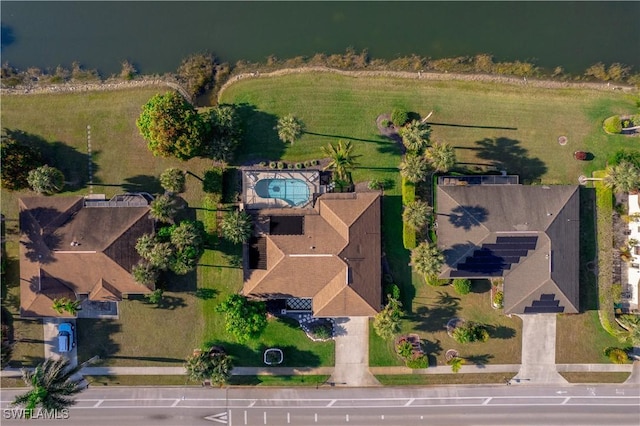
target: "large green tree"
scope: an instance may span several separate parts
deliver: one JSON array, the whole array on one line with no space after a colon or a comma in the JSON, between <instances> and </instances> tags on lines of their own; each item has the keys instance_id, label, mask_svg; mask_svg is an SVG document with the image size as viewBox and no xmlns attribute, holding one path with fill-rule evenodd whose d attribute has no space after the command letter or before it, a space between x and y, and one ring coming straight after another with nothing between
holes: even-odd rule
<instances>
[{"instance_id":1,"label":"large green tree","mask_svg":"<svg viewBox=\"0 0 640 426\"><path fill-rule=\"evenodd\" d=\"M433 214L433 209L425 202L420 200L416 200L411 202L404 207L403 216L403 220L414 229L418 231L422 230L429 222Z\"/></svg>"},{"instance_id":2,"label":"large green tree","mask_svg":"<svg viewBox=\"0 0 640 426\"><path fill-rule=\"evenodd\" d=\"M259 336L267 325L266 314L266 306L264 302L253 301L239 294L232 294L226 300L216 307L217 311L225 314L226 324L226 330L236 338L241 343L247 342L250 339Z\"/></svg>"},{"instance_id":3,"label":"large green tree","mask_svg":"<svg viewBox=\"0 0 640 426\"><path fill-rule=\"evenodd\" d=\"M425 153L426 158L434 169L438 172L447 172L455 165L456 161L455 151L454 147L447 143L436 143L427 149Z\"/></svg>"},{"instance_id":4,"label":"large green tree","mask_svg":"<svg viewBox=\"0 0 640 426\"><path fill-rule=\"evenodd\" d=\"M174 197L167 194L163 194L156 197L150 204L150 211L149 213L151 217L161 222L168 223L173 223L178 210L177 200Z\"/></svg>"},{"instance_id":5,"label":"large green tree","mask_svg":"<svg viewBox=\"0 0 640 426\"><path fill-rule=\"evenodd\" d=\"M345 181L348 181L348 173L358 164L356 160L357 156L353 152L353 146L351 141L344 142L342 141L338 141L337 145L331 144L325 147L322 147L323 152L330 160L324 170L331 169L336 173L338 179Z\"/></svg>"},{"instance_id":6,"label":"large green tree","mask_svg":"<svg viewBox=\"0 0 640 426\"><path fill-rule=\"evenodd\" d=\"M148 143L149 150L156 156L167 157L173 156L182 160L186 160L202 154L205 132L202 118L191 104L184 99L179 93L174 91L163 94L158 94L154 96L143 106L141 114L137 119L136 123L141 134Z\"/></svg>"},{"instance_id":7,"label":"large green tree","mask_svg":"<svg viewBox=\"0 0 640 426\"><path fill-rule=\"evenodd\" d=\"M188 375L193 381L203 382L209 379L213 385L221 386L227 384L231 376L231 372L233 367L231 358L226 354L222 348L218 347L214 347L207 351L198 352L187 358L185 365Z\"/></svg>"},{"instance_id":8,"label":"large green tree","mask_svg":"<svg viewBox=\"0 0 640 426\"><path fill-rule=\"evenodd\" d=\"M251 216L244 211L235 210L226 214L225 214L220 225L220 229L224 238L235 244L244 243L250 239L252 228L252 223Z\"/></svg>"},{"instance_id":9,"label":"large green tree","mask_svg":"<svg viewBox=\"0 0 640 426\"><path fill-rule=\"evenodd\" d=\"M64 186L64 174L56 168L46 165L45 165L32 170L28 173L27 180L31 188L35 191L42 194L53 194L61 191Z\"/></svg>"},{"instance_id":10,"label":"large green tree","mask_svg":"<svg viewBox=\"0 0 640 426\"><path fill-rule=\"evenodd\" d=\"M277 122L276 129L280 140L284 142L293 144L302 134L304 130L304 127L302 122L292 114L287 115L279 118Z\"/></svg>"},{"instance_id":11,"label":"large green tree","mask_svg":"<svg viewBox=\"0 0 640 426\"><path fill-rule=\"evenodd\" d=\"M399 167L402 176L411 182L415 183L426 180L431 170L427 161L422 155L408 154L404 158Z\"/></svg>"},{"instance_id":12,"label":"large green tree","mask_svg":"<svg viewBox=\"0 0 640 426\"><path fill-rule=\"evenodd\" d=\"M604 185L619 193L635 191L640 187L640 169L635 165L628 161L624 160L617 164L606 167L606 175L604 179Z\"/></svg>"},{"instance_id":13,"label":"large green tree","mask_svg":"<svg viewBox=\"0 0 640 426\"><path fill-rule=\"evenodd\" d=\"M241 141L242 131L242 122L235 106L226 104L222 104L212 108L203 114L203 120L205 127L205 141L201 155L206 156L214 160L229 162L233 160L235 152Z\"/></svg>"},{"instance_id":14,"label":"large green tree","mask_svg":"<svg viewBox=\"0 0 640 426\"><path fill-rule=\"evenodd\" d=\"M435 244L431 245L426 242L421 242L411 253L411 264L417 272L426 277L438 275L444 263L444 256L442 252Z\"/></svg>"},{"instance_id":15,"label":"large green tree","mask_svg":"<svg viewBox=\"0 0 640 426\"><path fill-rule=\"evenodd\" d=\"M72 368L69 359L62 357L57 359L48 358L32 371L22 369L22 377L25 383L30 389L25 393L15 397L13 405L21 406L27 409L27 413L38 408L49 410L62 410L74 405L75 401L72 397L86 388L86 381L77 373L88 364L92 363L93 359Z\"/></svg>"},{"instance_id":16,"label":"large green tree","mask_svg":"<svg viewBox=\"0 0 640 426\"><path fill-rule=\"evenodd\" d=\"M403 143L407 150L419 154L423 152L429 145L429 141L431 130L429 125L419 120L412 120L399 130Z\"/></svg>"},{"instance_id":17,"label":"large green tree","mask_svg":"<svg viewBox=\"0 0 640 426\"><path fill-rule=\"evenodd\" d=\"M44 163L39 152L35 149L19 142L7 135L8 130L4 129L0 137L0 155L2 162L0 169L3 187L10 190L19 190L29 186L28 179L29 172L39 167Z\"/></svg>"}]
</instances>

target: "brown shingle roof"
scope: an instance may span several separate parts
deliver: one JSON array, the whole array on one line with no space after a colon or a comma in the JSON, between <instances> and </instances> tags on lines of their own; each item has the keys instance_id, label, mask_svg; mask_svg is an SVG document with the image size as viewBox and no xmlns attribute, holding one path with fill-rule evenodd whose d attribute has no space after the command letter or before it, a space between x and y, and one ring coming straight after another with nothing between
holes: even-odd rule
<instances>
[{"instance_id":1,"label":"brown shingle roof","mask_svg":"<svg viewBox=\"0 0 640 426\"><path fill-rule=\"evenodd\" d=\"M66 290L65 297L75 298L78 294L85 294L96 300L117 300L124 294L149 294L149 289L135 282L131 275L131 269L140 259L135 249L135 242L143 233L153 233L153 223L148 216L149 207L84 207L83 197L27 197L19 200L21 237L20 242L21 315L34 317L45 316L62 316L51 309L49 300L55 298L53 287L40 286L35 283L48 283L50 279L61 284Z\"/></svg>"},{"instance_id":2,"label":"brown shingle roof","mask_svg":"<svg viewBox=\"0 0 640 426\"><path fill-rule=\"evenodd\" d=\"M471 186L437 186L437 223L438 245L445 253L445 264L439 276L448 278L453 270L477 249L486 243L494 243L498 236L536 235L538 239L535 249L504 273L505 283L505 313L522 313L543 295L554 295L566 313L579 312L579 192L577 186L525 186L521 185Z\"/></svg>"},{"instance_id":3,"label":"brown shingle roof","mask_svg":"<svg viewBox=\"0 0 640 426\"><path fill-rule=\"evenodd\" d=\"M305 214L304 235L267 235L267 271L251 270L245 271L244 294L262 298L284 298L288 297L313 298L313 310L315 316L372 316L380 309L381 299L380 199L378 193L359 193L355 194L325 194L318 198L315 210L297 210L298 214ZM288 214L295 210L287 209ZM270 215L275 212L270 208Z\"/></svg>"}]
</instances>

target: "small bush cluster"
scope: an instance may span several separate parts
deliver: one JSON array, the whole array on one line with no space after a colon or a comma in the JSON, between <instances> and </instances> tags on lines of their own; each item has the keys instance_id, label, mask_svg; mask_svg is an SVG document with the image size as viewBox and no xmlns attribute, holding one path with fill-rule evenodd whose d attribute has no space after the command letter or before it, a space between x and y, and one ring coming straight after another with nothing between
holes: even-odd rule
<instances>
[{"instance_id":1,"label":"small bush cluster","mask_svg":"<svg viewBox=\"0 0 640 426\"><path fill-rule=\"evenodd\" d=\"M391 116L391 120L395 127L401 127L406 123L408 122L409 118L409 114L407 110L403 108L394 108L392 111Z\"/></svg>"},{"instance_id":2,"label":"small bush cluster","mask_svg":"<svg viewBox=\"0 0 640 426\"><path fill-rule=\"evenodd\" d=\"M425 276L425 280L427 284L427 285L435 287L445 286L451 284L451 280L447 279L441 279L435 274L432 274Z\"/></svg>"},{"instance_id":3,"label":"small bush cluster","mask_svg":"<svg viewBox=\"0 0 640 426\"><path fill-rule=\"evenodd\" d=\"M504 293L501 291L497 291L494 296L493 299L493 304L498 308L502 308L504 303Z\"/></svg>"},{"instance_id":4,"label":"small bush cluster","mask_svg":"<svg viewBox=\"0 0 640 426\"><path fill-rule=\"evenodd\" d=\"M203 191L210 194L216 198L219 198L218 202L222 198L224 177L224 169L221 167L215 167L206 171L204 175L203 184Z\"/></svg>"},{"instance_id":5,"label":"small bush cluster","mask_svg":"<svg viewBox=\"0 0 640 426\"><path fill-rule=\"evenodd\" d=\"M406 337L401 337L396 345L396 351L400 357L404 360L405 364L408 368L415 369L419 369L428 368L428 364L429 365L427 356L423 353L419 351L414 350L412 343L408 341Z\"/></svg>"},{"instance_id":6,"label":"small bush cluster","mask_svg":"<svg viewBox=\"0 0 640 426\"><path fill-rule=\"evenodd\" d=\"M606 355L612 363L617 364L623 364L628 362L629 358L626 351L620 348L613 347L609 347L604 350L605 357Z\"/></svg>"},{"instance_id":7,"label":"small bush cluster","mask_svg":"<svg viewBox=\"0 0 640 426\"><path fill-rule=\"evenodd\" d=\"M455 328L451 336L459 343L463 344L467 343L480 342L486 342L489 338L489 334L485 327L479 324L472 322L468 322L464 324Z\"/></svg>"},{"instance_id":8,"label":"small bush cluster","mask_svg":"<svg viewBox=\"0 0 640 426\"><path fill-rule=\"evenodd\" d=\"M471 292L472 284L470 280L468 279L454 279L453 281L453 285L454 289L458 294L463 295L469 294Z\"/></svg>"},{"instance_id":9,"label":"small bush cluster","mask_svg":"<svg viewBox=\"0 0 640 426\"><path fill-rule=\"evenodd\" d=\"M614 115L604 120L603 126L604 130L608 133L616 134L621 133L622 129L622 122L620 116Z\"/></svg>"}]
</instances>

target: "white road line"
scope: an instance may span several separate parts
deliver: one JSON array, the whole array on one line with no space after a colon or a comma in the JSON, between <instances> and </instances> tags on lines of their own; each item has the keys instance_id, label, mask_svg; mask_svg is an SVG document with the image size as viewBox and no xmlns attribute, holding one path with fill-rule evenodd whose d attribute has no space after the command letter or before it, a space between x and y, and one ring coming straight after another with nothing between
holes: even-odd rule
<instances>
[{"instance_id":1,"label":"white road line","mask_svg":"<svg viewBox=\"0 0 640 426\"><path fill-rule=\"evenodd\" d=\"M489 397L482 403L482 405L486 405L490 403L489 402L493 399L490 397Z\"/></svg>"},{"instance_id":2,"label":"white road line","mask_svg":"<svg viewBox=\"0 0 640 426\"><path fill-rule=\"evenodd\" d=\"M349 422L349 414L346 414L346 422Z\"/></svg>"},{"instance_id":3,"label":"white road line","mask_svg":"<svg viewBox=\"0 0 640 426\"><path fill-rule=\"evenodd\" d=\"M171 407L175 407L179 404L181 400L180 399L176 399L172 404Z\"/></svg>"},{"instance_id":4,"label":"white road line","mask_svg":"<svg viewBox=\"0 0 640 426\"><path fill-rule=\"evenodd\" d=\"M104 403L104 400L100 400L98 401L94 404L93 408L98 408L102 403L103 401Z\"/></svg>"},{"instance_id":5,"label":"white road line","mask_svg":"<svg viewBox=\"0 0 640 426\"><path fill-rule=\"evenodd\" d=\"M384 415L381 415L381 419L384 420Z\"/></svg>"},{"instance_id":6,"label":"white road line","mask_svg":"<svg viewBox=\"0 0 640 426\"><path fill-rule=\"evenodd\" d=\"M319 414L315 413L314 417L316 424L318 420L318 415Z\"/></svg>"},{"instance_id":7,"label":"white road line","mask_svg":"<svg viewBox=\"0 0 640 426\"><path fill-rule=\"evenodd\" d=\"M287 423L290 423L290 414L291 413L287 412Z\"/></svg>"},{"instance_id":8,"label":"white road line","mask_svg":"<svg viewBox=\"0 0 640 426\"><path fill-rule=\"evenodd\" d=\"M248 423L248 417L246 409L244 412L244 424L247 425Z\"/></svg>"},{"instance_id":9,"label":"white road line","mask_svg":"<svg viewBox=\"0 0 640 426\"><path fill-rule=\"evenodd\" d=\"M257 402L256 400L252 400L248 407L249 408L253 407L256 403Z\"/></svg>"},{"instance_id":10,"label":"white road line","mask_svg":"<svg viewBox=\"0 0 640 426\"><path fill-rule=\"evenodd\" d=\"M333 401L332 399L326 407L332 407L337 401L335 398Z\"/></svg>"},{"instance_id":11,"label":"white road line","mask_svg":"<svg viewBox=\"0 0 640 426\"><path fill-rule=\"evenodd\" d=\"M410 398L408 402L403 405L406 407L407 407L411 405L415 400L415 398Z\"/></svg>"},{"instance_id":12,"label":"white road line","mask_svg":"<svg viewBox=\"0 0 640 426\"><path fill-rule=\"evenodd\" d=\"M570 399L572 398L568 397L567 398L566 397L560 405L565 405L569 400L570 402Z\"/></svg>"},{"instance_id":13,"label":"white road line","mask_svg":"<svg viewBox=\"0 0 640 426\"><path fill-rule=\"evenodd\" d=\"M264 420L264 423L266 426L267 422L267 414L265 410L264 414L264 418L263 416Z\"/></svg>"},{"instance_id":14,"label":"white road line","mask_svg":"<svg viewBox=\"0 0 640 426\"><path fill-rule=\"evenodd\" d=\"M231 410L229 410L227 411L228 415L228 422L229 426L232 426L232 414Z\"/></svg>"}]
</instances>

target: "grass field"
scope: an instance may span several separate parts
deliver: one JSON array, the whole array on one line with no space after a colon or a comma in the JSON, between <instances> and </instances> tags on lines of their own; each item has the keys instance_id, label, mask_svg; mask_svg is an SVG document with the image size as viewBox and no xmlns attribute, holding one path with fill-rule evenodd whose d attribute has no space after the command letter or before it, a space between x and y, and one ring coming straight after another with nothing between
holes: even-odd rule
<instances>
[{"instance_id":1,"label":"grass field","mask_svg":"<svg viewBox=\"0 0 640 426\"><path fill-rule=\"evenodd\" d=\"M472 384L497 384L495 383L505 384L505 379L509 379L514 375L511 373L489 373L485 374L469 373L468 374L458 373L459 374L418 375L375 375L381 384L388 386L395 386L418 385L422 386L435 385Z\"/></svg>"},{"instance_id":2,"label":"grass field","mask_svg":"<svg viewBox=\"0 0 640 426\"><path fill-rule=\"evenodd\" d=\"M618 372L607 373L595 372L563 372L559 374L564 377L569 383L624 383L629 377L630 373Z\"/></svg>"}]
</instances>

